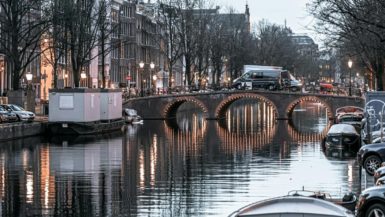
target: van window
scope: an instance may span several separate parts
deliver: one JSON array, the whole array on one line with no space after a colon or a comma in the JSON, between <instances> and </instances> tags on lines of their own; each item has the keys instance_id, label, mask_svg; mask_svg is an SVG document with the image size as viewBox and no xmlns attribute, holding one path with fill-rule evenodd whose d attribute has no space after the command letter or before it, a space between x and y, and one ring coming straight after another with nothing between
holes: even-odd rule
<instances>
[{"instance_id":1,"label":"van window","mask_svg":"<svg viewBox=\"0 0 385 217\"><path fill-rule=\"evenodd\" d=\"M242 75L243 80L244 79L249 79L250 77L250 72L248 72Z\"/></svg>"},{"instance_id":2,"label":"van window","mask_svg":"<svg viewBox=\"0 0 385 217\"><path fill-rule=\"evenodd\" d=\"M289 79L289 75L288 71L282 71L281 73L282 79Z\"/></svg>"},{"instance_id":3,"label":"van window","mask_svg":"<svg viewBox=\"0 0 385 217\"><path fill-rule=\"evenodd\" d=\"M259 79L263 78L262 73L263 72L253 71L251 77L251 79Z\"/></svg>"},{"instance_id":4,"label":"van window","mask_svg":"<svg viewBox=\"0 0 385 217\"><path fill-rule=\"evenodd\" d=\"M264 71L263 73L263 77L266 78L275 78L279 77L280 72L278 71Z\"/></svg>"}]
</instances>

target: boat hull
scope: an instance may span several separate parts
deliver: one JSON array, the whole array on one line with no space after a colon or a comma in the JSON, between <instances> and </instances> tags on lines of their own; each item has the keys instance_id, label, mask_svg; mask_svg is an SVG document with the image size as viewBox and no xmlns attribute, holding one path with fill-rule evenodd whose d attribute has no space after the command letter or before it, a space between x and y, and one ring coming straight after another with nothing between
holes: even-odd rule
<instances>
[{"instance_id":1,"label":"boat hull","mask_svg":"<svg viewBox=\"0 0 385 217\"><path fill-rule=\"evenodd\" d=\"M123 129L124 124L124 120L118 119L120 120L116 120L107 122L100 122L102 121L94 122L52 122L48 123L48 130L51 134L60 135L87 135L92 134L105 133Z\"/></svg>"}]
</instances>

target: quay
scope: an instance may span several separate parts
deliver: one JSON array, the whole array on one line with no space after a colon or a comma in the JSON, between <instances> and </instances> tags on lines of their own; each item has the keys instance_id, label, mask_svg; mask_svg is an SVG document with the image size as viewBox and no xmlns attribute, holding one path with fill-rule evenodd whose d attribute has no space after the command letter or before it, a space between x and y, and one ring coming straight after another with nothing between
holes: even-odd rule
<instances>
[{"instance_id":1,"label":"quay","mask_svg":"<svg viewBox=\"0 0 385 217\"><path fill-rule=\"evenodd\" d=\"M46 132L47 124L48 124L46 116L37 116L35 121L33 122L20 122L8 123L0 124L0 142L5 141L22 138L26 137L42 135Z\"/></svg>"}]
</instances>

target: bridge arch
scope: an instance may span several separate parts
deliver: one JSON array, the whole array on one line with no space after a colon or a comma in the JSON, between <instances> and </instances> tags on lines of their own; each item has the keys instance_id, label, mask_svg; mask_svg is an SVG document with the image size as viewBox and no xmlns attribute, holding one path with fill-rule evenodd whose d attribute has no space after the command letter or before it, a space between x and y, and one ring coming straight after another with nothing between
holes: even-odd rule
<instances>
[{"instance_id":1,"label":"bridge arch","mask_svg":"<svg viewBox=\"0 0 385 217\"><path fill-rule=\"evenodd\" d=\"M163 118L166 119L174 117L176 117L176 114L178 109L183 103L190 102L194 103L196 105L201 108L202 111L207 118L209 111L207 107L203 102L199 100L194 97L190 97L188 96L186 97L179 97L173 100L166 105L164 110L163 113Z\"/></svg>"},{"instance_id":2,"label":"bridge arch","mask_svg":"<svg viewBox=\"0 0 385 217\"><path fill-rule=\"evenodd\" d=\"M278 117L278 110L276 106L272 101L265 97L258 94L248 93L244 93L242 94L236 94L232 95L220 102L215 111L215 118L218 119L225 117L225 114L231 104L238 100L243 99L256 99L266 103L270 106L272 106L274 110L274 117Z\"/></svg>"},{"instance_id":3,"label":"bridge arch","mask_svg":"<svg viewBox=\"0 0 385 217\"><path fill-rule=\"evenodd\" d=\"M290 103L286 109L286 114L289 119L291 119L294 108L300 103L303 102L311 102L320 103L324 106L326 107L328 119L333 119L334 117L332 108L329 103L328 103L316 96L305 96L297 99Z\"/></svg>"}]
</instances>

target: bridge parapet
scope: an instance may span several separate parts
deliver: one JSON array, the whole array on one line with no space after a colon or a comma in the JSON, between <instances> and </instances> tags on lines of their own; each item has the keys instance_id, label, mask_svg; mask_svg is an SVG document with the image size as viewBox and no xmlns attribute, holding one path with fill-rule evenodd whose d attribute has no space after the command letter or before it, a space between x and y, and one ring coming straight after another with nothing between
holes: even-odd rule
<instances>
[{"instance_id":1,"label":"bridge parapet","mask_svg":"<svg viewBox=\"0 0 385 217\"><path fill-rule=\"evenodd\" d=\"M320 103L327 108L328 115L329 119L334 117L336 109L348 105L362 107L364 106L364 99L359 97L340 96L332 95L315 94L291 92L274 92L259 90L248 90L244 91L225 91L198 93L192 93L173 95L163 95L137 98L129 99L123 103L123 108L133 108L145 119L165 119L175 117L179 106L186 102L192 102L202 109L202 111L207 119L216 119L223 118L225 113L230 105L234 102L238 100L247 98L254 99L264 102L273 107L275 111L275 117L278 119L290 119L295 106L301 102L307 101Z\"/></svg>"}]
</instances>

